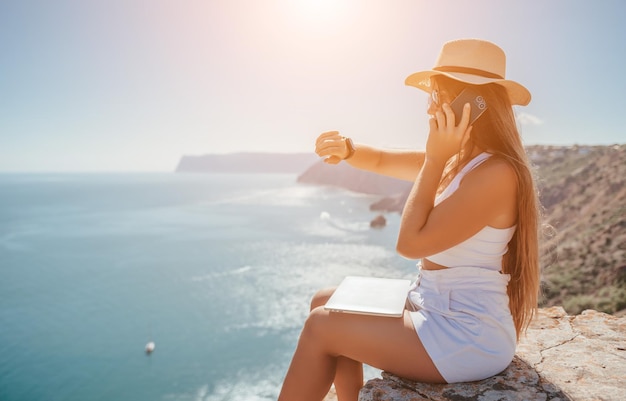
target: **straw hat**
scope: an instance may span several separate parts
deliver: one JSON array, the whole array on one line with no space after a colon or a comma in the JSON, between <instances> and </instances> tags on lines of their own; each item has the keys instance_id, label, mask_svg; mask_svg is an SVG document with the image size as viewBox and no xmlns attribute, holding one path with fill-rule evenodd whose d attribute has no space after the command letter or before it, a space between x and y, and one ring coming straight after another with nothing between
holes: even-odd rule
<instances>
[{"instance_id":1,"label":"straw hat","mask_svg":"<svg viewBox=\"0 0 626 401\"><path fill-rule=\"evenodd\" d=\"M448 42L444 44L434 67L430 70L413 73L405 79L405 84L416 87L430 93L432 89L430 85L430 77L438 75L443 75L462 82L479 85L490 83L495 83L505 87L512 105L527 105L531 99L531 94L526 88L517 82L505 79L506 59L504 51L496 45L487 41L476 39L461 39Z\"/></svg>"}]
</instances>

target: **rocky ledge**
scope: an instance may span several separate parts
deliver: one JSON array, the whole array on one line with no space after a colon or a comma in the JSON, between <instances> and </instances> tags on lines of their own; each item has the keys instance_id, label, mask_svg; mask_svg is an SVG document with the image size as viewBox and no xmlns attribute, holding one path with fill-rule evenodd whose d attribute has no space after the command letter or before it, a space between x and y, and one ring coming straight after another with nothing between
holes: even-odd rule
<instances>
[{"instance_id":1,"label":"rocky ledge","mask_svg":"<svg viewBox=\"0 0 626 401\"><path fill-rule=\"evenodd\" d=\"M626 317L617 317L592 310L587 310L576 316L568 316L562 307L541 308L518 346L516 357L511 365L502 373L483 381L445 385L437 385L412 382L384 372L381 378L369 380L360 392L359 401L409 401L428 400L435 401L466 400L604 400L624 400L626 396Z\"/></svg>"}]
</instances>

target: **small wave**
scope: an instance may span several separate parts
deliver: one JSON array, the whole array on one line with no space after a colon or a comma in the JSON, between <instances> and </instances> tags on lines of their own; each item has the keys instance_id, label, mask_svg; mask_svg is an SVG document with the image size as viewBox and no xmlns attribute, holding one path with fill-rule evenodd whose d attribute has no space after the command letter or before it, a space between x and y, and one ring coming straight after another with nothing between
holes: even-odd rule
<instances>
[{"instance_id":1,"label":"small wave","mask_svg":"<svg viewBox=\"0 0 626 401\"><path fill-rule=\"evenodd\" d=\"M358 221L353 222L341 221L331 221L331 225L335 228L345 231L350 232L364 232L370 229L370 222Z\"/></svg>"},{"instance_id":2,"label":"small wave","mask_svg":"<svg viewBox=\"0 0 626 401\"><path fill-rule=\"evenodd\" d=\"M309 205L316 192L319 192L319 189L314 187L294 186L293 187L270 189L257 190L247 193L236 194L226 198L214 200L208 203L215 204L245 204L279 206L302 206Z\"/></svg>"},{"instance_id":3,"label":"small wave","mask_svg":"<svg viewBox=\"0 0 626 401\"><path fill-rule=\"evenodd\" d=\"M265 379L261 379L257 381L244 379L235 382L225 383L219 383L213 392L201 398L197 398L197 400L208 401L265 401L274 400L277 398L280 385L279 381L272 381ZM274 372L274 377L280 377L279 372Z\"/></svg>"},{"instance_id":4,"label":"small wave","mask_svg":"<svg viewBox=\"0 0 626 401\"><path fill-rule=\"evenodd\" d=\"M344 232L359 233L367 231L370 227L369 222L363 221L348 221L341 219L333 218L330 213L326 211L321 211L319 219L327 226L325 227Z\"/></svg>"},{"instance_id":5,"label":"small wave","mask_svg":"<svg viewBox=\"0 0 626 401\"><path fill-rule=\"evenodd\" d=\"M196 391L197 396L193 401L263 401L276 400L281 386L281 379L284 373L284 367L276 365L269 365L263 372L263 378L259 375L240 372L235 380L231 382L220 382L215 386L214 390L208 393L206 384ZM381 371L366 365L364 367L364 377L368 380L374 378L380 378ZM266 379L270 377L273 379Z\"/></svg>"},{"instance_id":6,"label":"small wave","mask_svg":"<svg viewBox=\"0 0 626 401\"><path fill-rule=\"evenodd\" d=\"M14 241L10 238L0 238L0 248L3 248L9 251L23 251L28 250L28 247L25 245Z\"/></svg>"},{"instance_id":7,"label":"small wave","mask_svg":"<svg viewBox=\"0 0 626 401\"><path fill-rule=\"evenodd\" d=\"M217 272L210 273L205 275L197 276L192 277L192 281L199 282L207 280L211 280L216 278L235 275L239 275L249 271L253 268L248 265L232 270L225 270Z\"/></svg>"},{"instance_id":8,"label":"small wave","mask_svg":"<svg viewBox=\"0 0 626 401\"><path fill-rule=\"evenodd\" d=\"M203 401L207 395L209 386L207 385L203 385L205 386L200 387L197 392L194 400L197 401Z\"/></svg>"},{"instance_id":9,"label":"small wave","mask_svg":"<svg viewBox=\"0 0 626 401\"><path fill-rule=\"evenodd\" d=\"M19 232L10 233L0 236L0 248L3 248L9 251L28 251L32 248L26 242L23 238L30 236L41 235L44 231L40 229L29 228L23 230Z\"/></svg>"}]
</instances>

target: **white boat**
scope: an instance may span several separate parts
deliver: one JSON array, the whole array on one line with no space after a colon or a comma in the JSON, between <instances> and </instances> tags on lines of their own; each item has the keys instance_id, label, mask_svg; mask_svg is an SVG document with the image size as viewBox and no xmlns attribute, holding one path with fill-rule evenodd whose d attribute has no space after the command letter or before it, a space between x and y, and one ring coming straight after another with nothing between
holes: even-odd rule
<instances>
[{"instance_id":1,"label":"white boat","mask_svg":"<svg viewBox=\"0 0 626 401\"><path fill-rule=\"evenodd\" d=\"M155 347L155 343L151 341L146 344L145 349L146 354L150 354L154 351Z\"/></svg>"}]
</instances>

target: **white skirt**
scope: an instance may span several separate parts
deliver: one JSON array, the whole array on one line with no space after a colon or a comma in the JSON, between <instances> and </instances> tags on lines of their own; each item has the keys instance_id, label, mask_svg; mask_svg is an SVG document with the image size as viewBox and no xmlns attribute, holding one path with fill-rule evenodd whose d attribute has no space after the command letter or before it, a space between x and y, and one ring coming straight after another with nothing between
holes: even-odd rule
<instances>
[{"instance_id":1,"label":"white skirt","mask_svg":"<svg viewBox=\"0 0 626 401\"><path fill-rule=\"evenodd\" d=\"M481 380L499 373L509 365L514 357L516 345L516 333L509 307L509 300L506 290L510 275L482 268L470 267L455 267L439 270L421 270L417 280L408 293L408 306L415 329L426 350L444 379L449 383Z\"/></svg>"}]
</instances>

